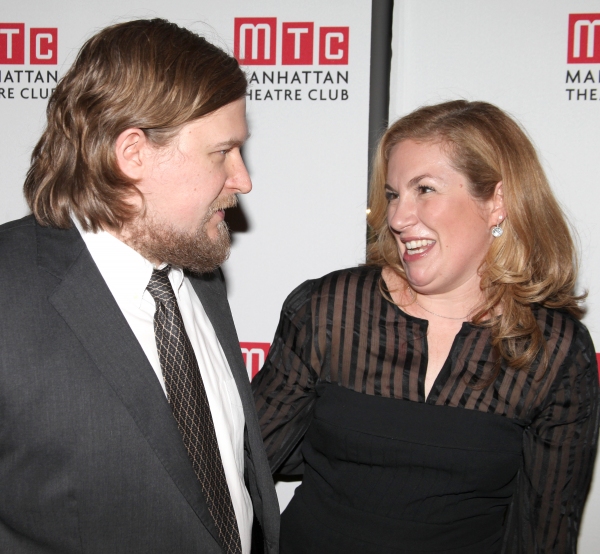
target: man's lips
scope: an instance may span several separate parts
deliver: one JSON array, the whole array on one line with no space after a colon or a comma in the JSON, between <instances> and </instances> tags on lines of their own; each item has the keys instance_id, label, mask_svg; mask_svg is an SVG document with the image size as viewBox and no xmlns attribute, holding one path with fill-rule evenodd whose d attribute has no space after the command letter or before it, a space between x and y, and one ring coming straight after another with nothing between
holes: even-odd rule
<instances>
[{"instance_id":1,"label":"man's lips","mask_svg":"<svg viewBox=\"0 0 600 554\"><path fill-rule=\"evenodd\" d=\"M236 194L223 199L216 202L211 206L210 213L208 217L211 218L217 214L223 220L225 213L225 209L231 208L237 206L238 201Z\"/></svg>"}]
</instances>

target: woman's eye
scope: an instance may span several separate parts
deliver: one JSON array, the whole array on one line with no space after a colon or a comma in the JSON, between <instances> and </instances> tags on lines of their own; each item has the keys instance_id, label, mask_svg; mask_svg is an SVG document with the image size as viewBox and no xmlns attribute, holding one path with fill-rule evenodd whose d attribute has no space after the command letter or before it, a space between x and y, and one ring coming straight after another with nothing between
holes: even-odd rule
<instances>
[{"instance_id":1,"label":"woman's eye","mask_svg":"<svg viewBox=\"0 0 600 554\"><path fill-rule=\"evenodd\" d=\"M430 192L434 192L435 188L434 190L432 187L424 185L419 185L418 188L419 193L421 194L425 194Z\"/></svg>"},{"instance_id":2,"label":"woman's eye","mask_svg":"<svg viewBox=\"0 0 600 554\"><path fill-rule=\"evenodd\" d=\"M398 193L395 192L390 190L386 190L385 195L387 202L390 202L398 198Z\"/></svg>"}]
</instances>

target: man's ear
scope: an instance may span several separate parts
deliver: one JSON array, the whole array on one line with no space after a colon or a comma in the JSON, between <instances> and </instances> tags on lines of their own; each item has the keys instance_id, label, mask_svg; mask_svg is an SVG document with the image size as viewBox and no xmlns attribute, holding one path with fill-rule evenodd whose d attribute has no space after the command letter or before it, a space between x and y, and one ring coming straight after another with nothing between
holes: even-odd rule
<instances>
[{"instance_id":1,"label":"man's ear","mask_svg":"<svg viewBox=\"0 0 600 554\"><path fill-rule=\"evenodd\" d=\"M148 160L145 155L148 145L148 141L144 132L138 128L129 128L122 132L118 137L115 143L115 149L116 157L119 168L124 175L134 181L139 181L142 177Z\"/></svg>"},{"instance_id":2,"label":"man's ear","mask_svg":"<svg viewBox=\"0 0 600 554\"><path fill-rule=\"evenodd\" d=\"M506 210L504 205L503 194L503 185L502 181L497 183L492 199L492 210L490 213L490 226L495 226L502 222L506 217Z\"/></svg>"}]
</instances>

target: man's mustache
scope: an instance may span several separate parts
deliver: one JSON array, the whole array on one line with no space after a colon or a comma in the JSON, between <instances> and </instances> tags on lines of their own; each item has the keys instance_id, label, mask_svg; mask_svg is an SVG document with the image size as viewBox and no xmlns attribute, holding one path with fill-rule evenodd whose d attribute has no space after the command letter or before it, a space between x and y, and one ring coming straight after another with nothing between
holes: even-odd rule
<instances>
[{"instance_id":1,"label":"man's mustache","mask_svg":"<svg viewBox=\"0 0 600 554\"><path fill-rule=\"evenodd\" d=\"M237 193L226 197L217 199L209 208L208 217L212 216L216 212L220 210L224 210L230 208L238 206L238 198Z\"/></svg>"}]
</instances>

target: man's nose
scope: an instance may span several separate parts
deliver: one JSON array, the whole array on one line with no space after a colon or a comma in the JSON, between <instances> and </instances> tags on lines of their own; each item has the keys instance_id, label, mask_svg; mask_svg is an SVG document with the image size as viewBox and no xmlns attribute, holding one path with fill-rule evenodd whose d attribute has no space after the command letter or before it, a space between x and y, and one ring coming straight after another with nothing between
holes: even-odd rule
<instances>
[{"instance_id":1,"label":"man's nose","mask_svg":"<svg viewBox=\"0 0 600 554\"><path fill-rule=\"evenodd\" d=\"M252 182L245 164L241 155L238 151L234 160L232 170L228 180L229 187L235 189L236 193L246 194L252 190Z\"/></svg>"}]
</instances>

